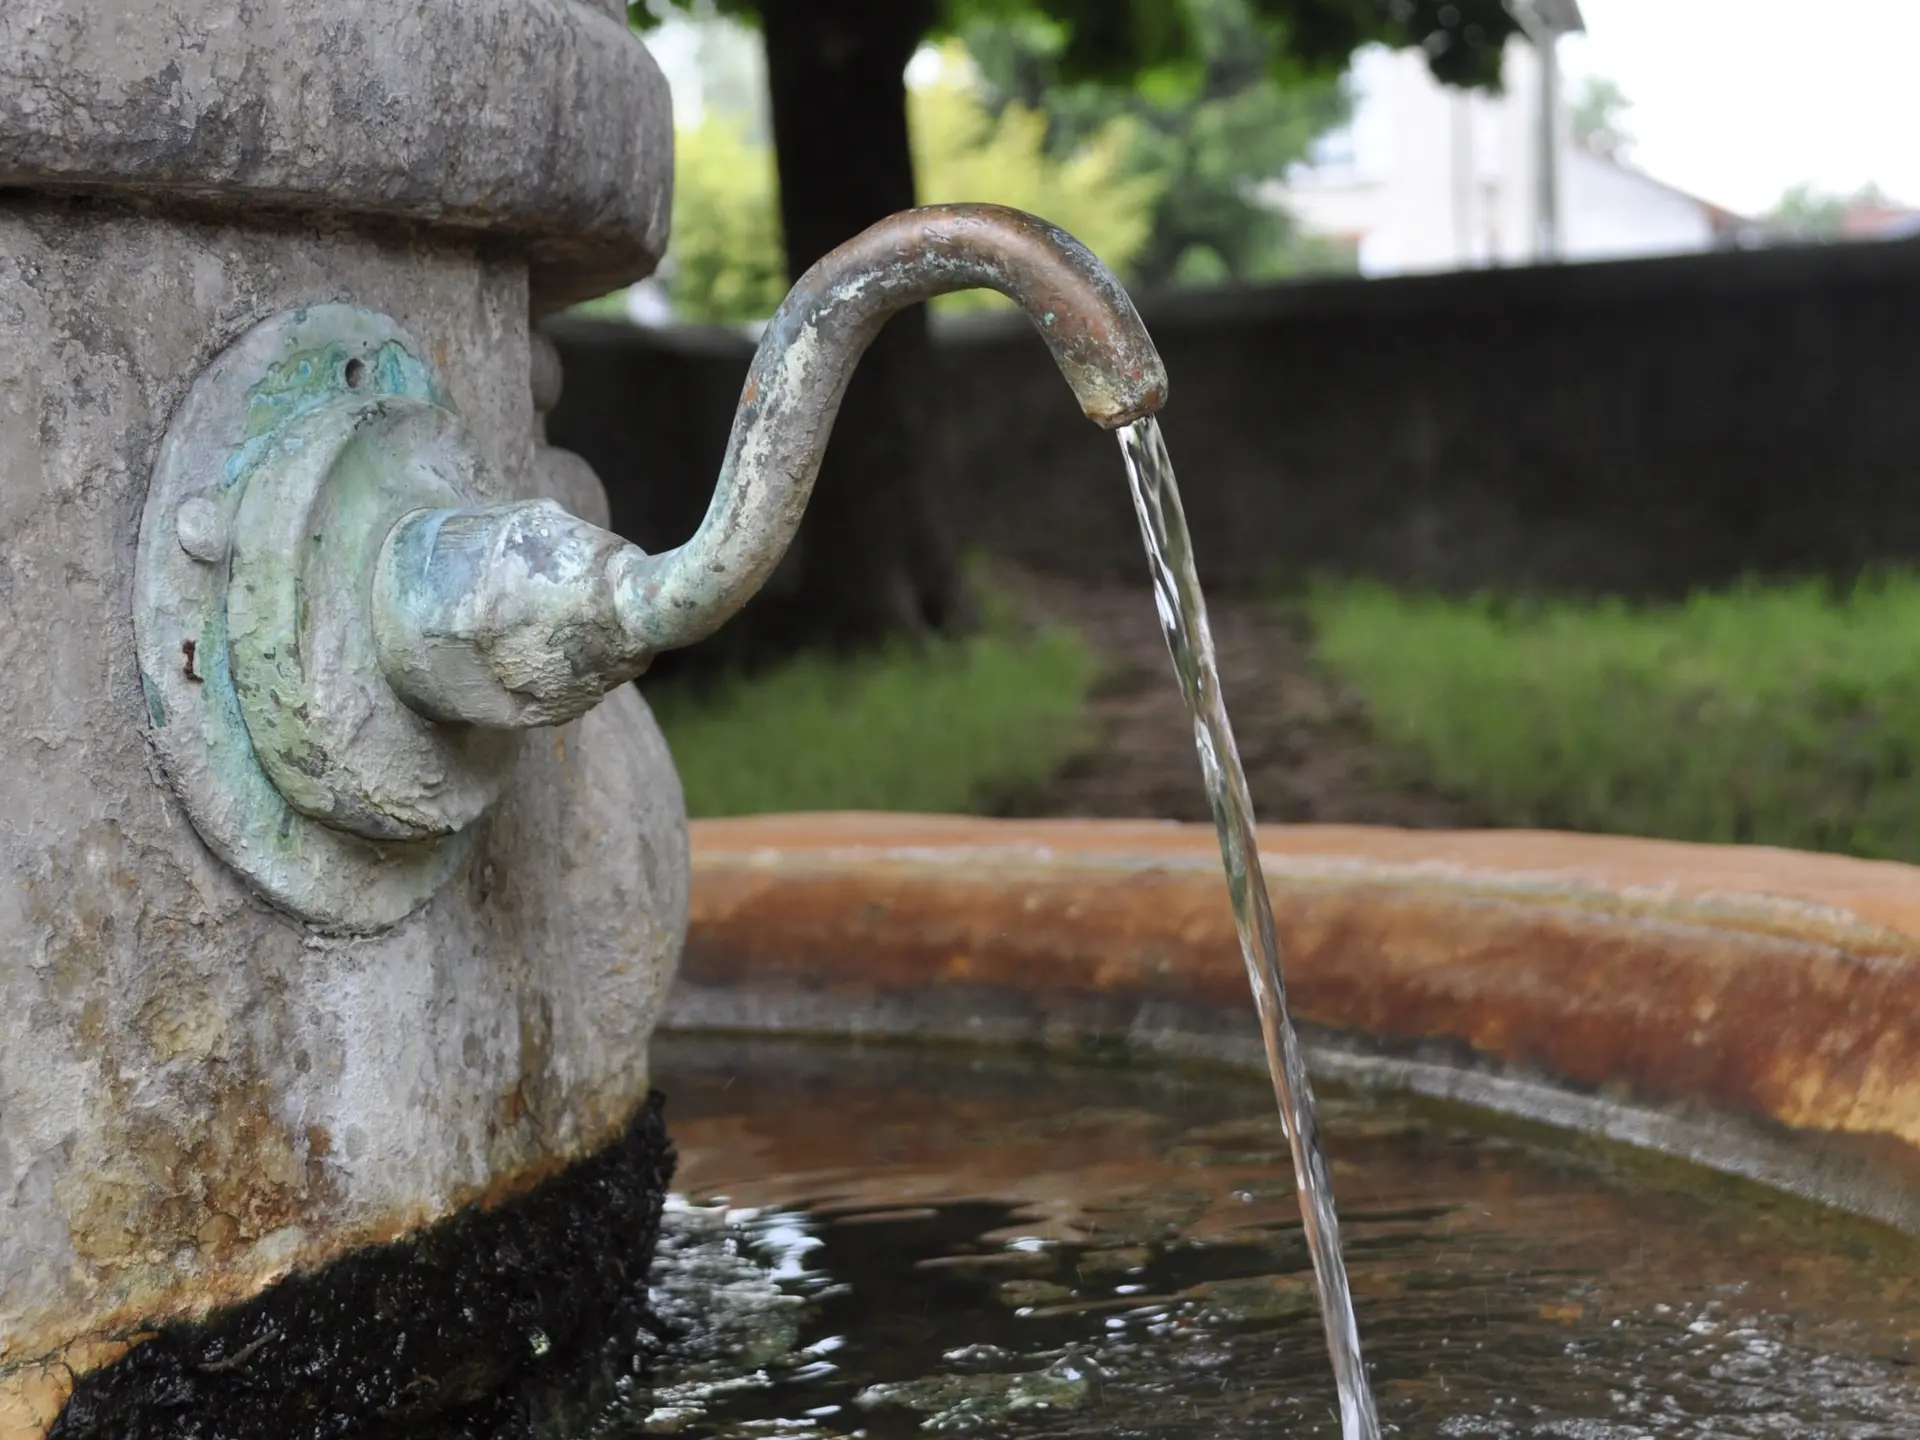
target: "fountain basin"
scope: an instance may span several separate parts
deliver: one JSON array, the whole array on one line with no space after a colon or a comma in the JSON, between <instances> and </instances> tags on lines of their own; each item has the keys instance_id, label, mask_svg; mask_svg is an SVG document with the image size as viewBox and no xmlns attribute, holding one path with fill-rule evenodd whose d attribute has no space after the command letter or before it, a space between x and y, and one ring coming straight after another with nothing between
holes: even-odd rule
<instances>
[{"instance_id":1,"label":"fountain basin","mask_svg":"<svg viewBox=\"0 0 1920 1440\"><path fill-rule=\"evenodd\" d=\"M1293 1006L1323 1074L1387 1082L1656 1148L1920 1234L1920 868L1767 849L1525 832L1439 833L1336 826L1275 826L1261 832ZM884 1036L1075 1048L1130 1047L1256 1069L1264 1066L1211 829L1149 822L1017 822L869 815L816 815L696 822L690 934L677 987L662 1018L665 1028Z\"/></svg>"},{"instance_id":2,"label":"fountain basin","mask_svg":"<svg viewBox=\"0 0 1920 1440\"><path fill-rule=\"evenodd\" d=\"M1185 1326L1217 1281L1256 1305L1232 1325L1306 1313L1297 1242L1275 1274L1254 1254L1247 1275L1213 1275L1250 1223L1286 1226L1293 1199L1284 1153L1185 1157L1186 1141L1136 1153L1141 1104L1178 1130L1208 1121L1230 1082L1268 1151L1279 1141L1212 832L1183 824L1001 821L846 814L694 823L688 943L660 1024L668 1119L682 1116L691 1199L727 1194L782 1232L957 1217L974 1201L1037 1204L1056 1220L1192 1201L1203 1183L1225 1229L1155 1282L1179 1296L1074 1293L1039 1316L1078 1346L1117 1326ZM1788 852L1516 832L1453 833L1271 826L1260 837L1297 1013L1320 1075L1340 1082L1324 1120L1337 1162L1363 1165L1375 1139L1419 1131L1380 1091L1394 1088L1645 1147L1920 1234L1913 1022L1920 870ZM632 1335L637 1301L711 1328L725 1353L694 1368L722 1388L775 1357L777 1404L846 1400L806 1392L817 1355L796 1345L792 1307L712 1247L746 1243L671 1220L651 1302L640 1282L665 1186L658 1120L639 1148L612 1146L514 1206L469 1211L449 1243L552 1256L508 1273L486 1363L530 1391L593 1411L592 1372L526 1366L526 1346L573 1324L596 1354L595 1307L612 1299L613 1339ZM1442 1272L1445 1226L1416 1245L1439 1246L1405 1287L1377 1248L1429 1200L1478 1213L1471 1194L1416 1163L1386 1180L1349 1168L1368 1304L1433 1290L1526 1315L1507 1339L1527 1350L1533 1386L1558 1386L1558 1324L1601 1325L1630 1292L1651 1309L1627 1329L1650 1357L1672 1328L1658 1299L1693 1306L1742 1281L1752 1202L1649 1167L1663 1258L1633 1281L1556 1299L1554 1225L1599 1226L1568 1237L1580 1274L1606 1275L1609 1247L1635 1244L1635 1180L1603 1202L1544 1142L1548 1170L1488 1170L1488 1253L1535 1258ZM119 1416L174 1417L178 1383L204 1390L215 1416L257 1410L270 1434L281 1385L365 1304L351 1289L312 1299L342 1267L326 1267L313 1281L278 1286L82 1377L61 1436L115 1435ZM1753 1253L1771 1285L1789 1272L1825 1275L1770 1318L1759 1290L1735 1308L1786 1334L1802 1315L1883 1380L1912 1339L1901 1305L1912 1248L1875 1223L1839 1228L1814 1211ZM1513 1403L1499 1375L1421 1347L1445 1342L1457 1300L1383 1320L1389 1379L1448 1414L1446 1376L1463 1363L1485 1406ZM1304 1319L1269 1371L1272 1339L1243 1335L1248 1404L1292 1413L1319 1403L1322 1357ZM893 1273L995 1261L993 1236L963 1231L860 1272L898 1302ZM1570 1414L1612 1413L1605 1387L1640 1363L1613 1343ZM1690 1398L1723 1417L1761 1399L1738 1374ZM965 1370L982 1316L964 1308L913 1322L947 1329ZM997 1361L1017 1391L1051 1351L1020 1342ZM404 1246L352 1260L374 1283L415 1263ZM541 1206L587 1217L592 1243L559 1242ZM882 1338L855 1293L843 1317L862 1355ZM663 1391L627 1397L674 1413L685 1380L668 1362ZM625 1166L613 1214L576 1208ZM1810 1385L1828 1373L1819 1342L1806 1341L1794 1362ZM1151 1343L1125 1380L1159 1394ZM857 1049L795 1043L812 1035L903 1042ZM419 1329L457 1347L468 1343L429 1308ZM1876 1413L1910 1415L1910 1395L1876 1389ZM1441 1130L1494 1134L1453 1104ZM546 1294L546 1311L515 1312L522 1279ZM628 1276L572 1314L592 1276ZM1688 1225L1731 1244L1694 1256ZM1682 1368L1641 1398L1706 1375ZM258 1358L255 1371L229 1384L225 1367Z\"/></svg>"},{"instance_id":3,"label":"fountain basin","mask_svg":"<svg viewBox=\"0 0 1920 1440\"><path fill-rule=\"evenodd\" d=\"M1267 1076L1150 1057L1089 1062L1056 1052L952 1044L668 1034L655 1047L681 1160L655 1281L667 1310L694 1322L687 1345L662 1357L642 1431L900 1439L942 1429L1063 1440L1330 1440L1343 1433L1315 1306L1301 1207ZM1401 1091L1322 1083L1319 1128L1340 1198L1343 1246L1383 1434L1522 1440L1665 1435L1738 1440L1764 1435L1907 1436L1920 1418L1920 1388L1913 1385L1920 1245L1879 1225L1632 1148ZM712 1281L736 1276L746 1293L729 1304Z\"/></svg>"}]
</instances>

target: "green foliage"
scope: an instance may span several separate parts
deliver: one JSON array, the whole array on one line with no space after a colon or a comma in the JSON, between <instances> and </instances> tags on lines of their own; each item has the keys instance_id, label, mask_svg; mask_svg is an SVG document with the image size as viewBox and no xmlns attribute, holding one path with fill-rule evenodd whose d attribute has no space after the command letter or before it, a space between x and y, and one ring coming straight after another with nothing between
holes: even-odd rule
<instances>
[{"instance_id":1,"label":"green foliage","mask_svg":"<svg viewBox=\"0 0 1920 1440\"><path fill-rule=\"evenodd\" d=\"M1361 43L1421 44L1436 75L1456 83L1495 84L1502 46L1515 27L1501 0L938 0L931 36L962 35L989 82L991 116L981 117L955 92L915 100L916 189L922 200L990 199L1040 211L1081 235L1108 263L1147 283L1262 278L1308 270L1353 268L1353 257L1336 246L1291 235L1286 219L1255 202L1250 189L1302 155L1313 137L1344 117L1347 104L1334 76ZM709 135L706 127L682 136L670 294L683 316L734 322L767 315L782 289L766 261L779 241L769 162L747 148L738 129ZM644 29L672 9L752 20L759 0L634 0L629 17ZM1140 205L1151 205L1151 223L1135 242ZM828 0L811 0L825 15L838 9Z\"/></svg>"},{"instance_id":2,"label":"green foliage","mask_svg":"<svg viewBox=\"0 0 1920 1440\"><path fill-rule=\"evenodd\" d=\"M1277 77L1289 81L1311 72L1327 75L1342 69L1354 50L1369 42L1424 47L1435 75L1451 84L1496 84L1504 41L1519 28L1501 0L1248 0L1244 8L1261 39L1261 53ZM1205 0L946 0L942 7L947 26L963 32L980 22L1050 25L1059 38L1058 59L1062 80L1131 84L1156 72L1193 72L1206 68L1211 7Z\"/></svg>"},{"instance_id":3,"label":"green foliage","mask_svg":"<svg viewBox=\"0 0 1920 1440\"><path fill-rule=\"evenodd\" d=\"M1846 204L1842 197L1817 191L1812 185L1803 183L1792 187L1784 193L1767 217L1784 230L1806 239L1836 238L1839 234Z\"/></svg>"},{"instance_id":4,"label":"green foliage","mask_svg":"<svg viewBox=\"0 0 1920 1440\"><path fill-rule=\"evenodd\" d=\"M788 289L779 223L775 163L771 149L750 143L739 116L711 111L699 127L680 130L676 137L674 208L665 279L675 311L685 319L715 323L740 323L770 316Z\"/></svg>"},{"instance_id":5,"label":"green foliage","mask_svg":"<svg viewBox=\"0 0 1920 1440\"><path fill-rule=\"evenodd\" d=\"M703 18L719 15L747 23L757 20L759 9L757 0L627 0L628 21L633 28L643 31L653 28L676 9Z\"/></svg>"},{"instance_id":6,"label":"green foliage","mask_svg":"<svg viewBox=\"0 0 1920 1440\"><path fill-rule=\"evenodd\" d=\"M1407 597L1364 585L1325 589L1310 601L1321 661L1365 698L1379 738L1425 780L1464 800L1492 822L1721 842L1755 842L1920 862L1920 797L1913 780L1920 753L1920 578L1897 574L1866 582L1842 595L1816 584L1742 587L1664 607L1634 608L1620 603L1531 605Z\"/></svg>"},{"instance_id":7,"label":"green foliage","mask_svg":"<svg viewBox=\"0 0 1920 1440\"><path fill-rule=\"evenodd\" d=\"M1022 637L1003 628L978 637L848 660L808 654L763 675L739 679L706 693L664 688L648 693L683 780L690 814L701 816L836 809L960 812L988 810L1043 786L1087 739L1085 701L1096 671L1093 657L1078 636L1059 629Z\"/></svg>"},{"instance_id":8,"label":"green foliage","mask_svg":"<svg viewBox=\"0 0 1920 1440\"><path fill-rule=\"evenodd\" d=\"M1041 214L1077 237L1117 272L1127 275L1150 232L1162 177L1127 165L1135 144L1135 124L1124 115L1087 128L1070 147L1049 147L1047 116L1017 103L1004 104L994 113L983 103L973 63L961 43L951 40L942 48L943 70L938 80L909 93L909 119L915 163L917 199L921 204L974 201L1002 204ZM989 292L975 291L944 297L934 303L945 310L1007 303Z\"/></svg>"},{"instance_id":9,"label":"green foliage","mask_svg":"<svg viewBox=\"0 0 1920 1440\"><path fill-rule=\"evenodd\" d=\"M1624 124L1624 116L1631 107L1630 100L1616 83L1603 77L1589 77L1574 100L1571 115L1572 129L1576 142L1591 152L1611 158L1623 157L1632 144L1633 137Z\"/></svg>"},{"instance_id":10,"label":"green foliage","mask_svg":"<svg viewBox=\"0 0 1920 1440\"><path fill-rule=\"evenodd\" d=\"M1250 17L1264 38L1267 62L1282 79L1340 71L1354 50L1369 42L1424 48L1435 76L1451 84L1497 85L1504 42L1519 29L1502 0L1246 0ZM1046 27L1058 38L1057 57L1062 80L1152 85L1153 72L1191 72L1203 66L1206 34L1205 4L1190 0L939 0L934 35L962 33L981 23ZM630 0L629 17L644 29L671 8L749 18L759 13L759 0Z\"/></svg>"},{"instance_id":11,"label":"green foliage","mask_svg":"<svg viewBox=\"0 0 1920 1440\"><path fill-rule=\"evenodd\" d=\"M1323 75L1276 80L1275 41L1260 22L1252 0L1192 0L1185 13L1195 29L1198 64L1161 67L1130 87L1064 80L1067 38L1062 28L1025 21L978 23L966 33L1001 104L1041 107L1051 120L1053 143L1070 146L1091 128L1130 119L1135 140L1125 160L1129 173L1154 179L1160 192L1151 229L1134 267L1141 281L1159 284L1263 279L1314 268L1351 268L1351 263L1294 235L1286 217L1259 201L1254 188L1303 156L1316 136L1347 118L1348 99L1336 81Z\"/></svg>"},{"instance_id":12,"label":"green foliage","mask_svg":"<svg viewBox=\"0 0 1920 1440\"><path fill-rule=\"evenodd\" d=\"M1094 128L1069 150L1050 149L1045 117L1012 104L992 114L982 102L964 50L950 42L939 81L909 93L909 113L919 199L923 204L968 199L1039 211L1077 236L1122 274L1147 237L1159 181L1150 174L1128 173L1124 162L1132 147L1132 122L1121 116ZM719 323L745 322L769 316L788 289L779 228L775 165L771 150L750 143L738 118L715 110L699 126L678 135L673 236L665 273L670 299L683 318ZM975 292L936 301L943 310L989 304L998 298Z\"/></svg>"},{"instance_id":13,"label":"green foliage","mask_svg":"<svg viewBox=\"0 0 1920 1440\"><path fill-rule=\"evenodd\" d=\"M1812 185L1802 183L1787 190L1766 217L1776 227L1790 236L1805 240L1832 240L1841 238L1846 212L1853 207L1870 208L1886 205L1888 200L1876 185L1868 184L1849 197L1820 192Z\"/></svg>"},{"instance_id":14,"label":"green foliage","mask_svg":"<svg viewBox=\"0 0 1920 1440\"><path fill-rule=\"evenodd\" d=\"M623 289L579 303L571 307L570 313L579 317L625 323L629 316L627 290Z\"/></svg>"}]
</instances>

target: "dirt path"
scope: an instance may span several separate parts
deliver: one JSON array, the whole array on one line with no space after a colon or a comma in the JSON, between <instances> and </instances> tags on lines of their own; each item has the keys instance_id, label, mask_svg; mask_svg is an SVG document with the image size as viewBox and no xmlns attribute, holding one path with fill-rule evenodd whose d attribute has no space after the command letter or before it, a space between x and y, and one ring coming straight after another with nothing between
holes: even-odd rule
<instances>
[{"instance_id":1,"label":"dirt path","mask_svg":"<svg viewBox=\"0 0 1920 1440\"><path fill-rule=\"evenodd\" d=\"M1362 707L1314 670L1304 625L1271 604L1218 598L1209 607L1222 681L1257 812L1264 821L1369 823L1424 828L1461 827L1475 823L1463 806L1400 779L1369 737ZM996 581L1030 616L1067 623L1083 634L1108 669L1091 702L1099 741L1019 813L1079 817L1209 819L1188 722L1175 685L1147 585L1094 587L1023 573L996 573Z\"/></svg>"}]
</instances>

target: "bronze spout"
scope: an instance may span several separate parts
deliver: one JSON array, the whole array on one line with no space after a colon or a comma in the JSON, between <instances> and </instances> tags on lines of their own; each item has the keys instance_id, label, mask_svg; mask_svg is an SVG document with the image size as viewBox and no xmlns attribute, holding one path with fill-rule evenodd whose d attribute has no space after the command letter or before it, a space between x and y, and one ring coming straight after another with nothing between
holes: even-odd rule
<instances>
[{"instance_id":1,"label":"bronze spout","mask_svg":"<svg viewBox=\"0 0 1920 1440\"><path fill-rule=\"evenodd\" d=\"M740 609L771 574L796 533L852 370L887 318L909 304L963 289L990 288L1013 298L1034 322L1089 419L1110 430L1157 412L1168 388L1162 363L1127 294L1109 270L1072 236L1033 215L994 205L952 205L915 209L887 218L823 258L796 284L769 323L753 359L712 503L695 536L676 550L652 557L544 504L416 512L398 522L383 549L374 585L374 628L387 677L405 703L433 719L509 728L565 722L592 706L605 691L641 672L654 654L703 640Z\"/></svg>"}]
</instances>

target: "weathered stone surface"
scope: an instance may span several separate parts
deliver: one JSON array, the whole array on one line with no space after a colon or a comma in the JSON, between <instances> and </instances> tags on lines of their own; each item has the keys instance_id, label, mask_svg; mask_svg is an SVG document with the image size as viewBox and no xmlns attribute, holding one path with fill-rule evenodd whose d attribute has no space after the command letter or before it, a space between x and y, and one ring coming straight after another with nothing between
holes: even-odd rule
<instances>
[{"instance_id":1,"label":"weathered stone surface","mask_svg":"<svg viewBox=\"0 0 1920 1440\"><path fill-rule=\"evenodd\" d=\"M670 206L672 127L667 85L654 62L611 5L574 0L474 0L426 5L357 0L318 5L222 0L10 0L0 8L0 187L73 189L205 204L258 215L264 210L389 218L488 233L533 261L535 302L546 305L602 293L651 271L665 247Z\"/></svg>"},{"instance_id":2,"label":"weathered stone surface","mask_svg":"<svg viewBox=\"0 0 1920 1440\"><path fill-rule=\"evenodd\" d=\"M507 494L529 496L545 483L530 389L526 265L479 247L289 219L273 230L150 215L108 200L14 194L0 197L0 676L0 1204L0 1433L34 1433L65 1389L61 1365L40 1363L71 1341L250 1294L273 1276L524 1185L612 1135L646 1095L647 1036L672 973L686 908L685 829L679 792L660 734L630 687L575 724L530 736L518 773L464 868L427 907L386 934L323 940L260 902L204 848L149 760L131 620L133 557L148 473L171 411L211 357L261 318L307 303L341 299L389 313L421 339ZM0 11L0 70L20 63L18 26L49 7ZM157 18L129 47L176 43ZM20 100L0 73L0 105ZM109 1352L75 1349L82 1366Z\"/></svg>"},{"instance_id":3,"label":"weathered stone surface","mask_svg":"<svg viewBox=\"0 0 1920 1440\"><path fill-rule=\"evenodd\" d=\"M1920 868L1776 850L1525 832L1444 833L1329 826L1264 827L1262 845L1295 1016L1335 1040L1322 1062L1666 1149L1920 1231ZM702 822L694 827L694 903L682 978L665 1023L1073 1044L1093 1036L1216 1061L1263 1063L1214 838L1209 827L1131 822L1009 822L855 815Z\"/></svg>"}]
</instances>

